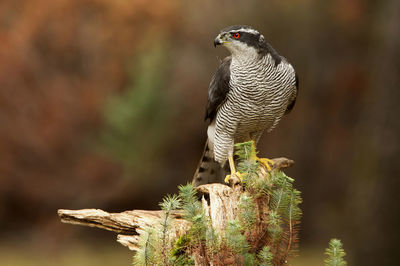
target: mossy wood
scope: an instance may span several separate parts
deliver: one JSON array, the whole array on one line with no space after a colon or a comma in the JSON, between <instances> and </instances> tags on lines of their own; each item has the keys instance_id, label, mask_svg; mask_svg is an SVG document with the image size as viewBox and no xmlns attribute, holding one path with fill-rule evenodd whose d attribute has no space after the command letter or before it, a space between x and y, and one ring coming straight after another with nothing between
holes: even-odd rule
<instances>
[{"instance_id":1,"label":"mossy wood","mask_svg":"<svg viewBox=\"0 0 400 266\"><path fill-rule=\"evenodd\" d=\"M219 184L207 184L195 188L195 200L201 208L201 215L195 213L185 200L185 196L180 195L173 199L182 202L175 207L165 207L171 201L165 200L161 205L163 210L148 211L142 210L135 210L118 213L110 213L97 209L67 210L63 209L57 210L62 222L100 228L118 233L117 241L138 253L144 252L143 264L152 265L150 256L145 249L149 243L153 230L158 231L159 240L151 240L162 243L153 259L162 265L176 265L183 260L184 264L205 265L217 265L258 263L265 265L280 265L286 263L287 259L291 254L297 241L298 226L301 214L297 206L301 201L298 191L292 188L291 184L293 180L283 174L281 179L275 177L262 166L253 161L239 160L238 167L247 176L242 183L233 182L229 185ZM284 158L273 159L275 163L274 173L281 173L281 169L292 165L294 161ZM194 228L197 219L202 219L203 229ZM198 241L192 240L198 236ZM141 259L136 259L138 265Z\"/></svg>"}]
</instances>

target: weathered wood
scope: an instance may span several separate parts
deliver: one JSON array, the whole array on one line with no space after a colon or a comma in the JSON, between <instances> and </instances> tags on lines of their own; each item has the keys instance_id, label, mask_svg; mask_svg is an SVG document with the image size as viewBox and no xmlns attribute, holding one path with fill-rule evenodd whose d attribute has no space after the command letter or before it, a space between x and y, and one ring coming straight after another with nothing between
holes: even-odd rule
<instances>
[{"instance_id":1,"label":"weathered wood","mask_svg":"<svg viewBox=\"0 0 400 266\"><path fill-rule=\"evenodd\" d=\"M228 186L223 184L212 184L210 185L202 185L197 187L197 191L202 194L202 202L203 208L207 216L209 216L212 223L212 225L216 232L220 232L224 230L227 221L235 219L238 207L238 200L240 196L240 192L235 190Z\"/></svg>"},{"instance_id":2,"label":"weathered wood","mask_svg":"<svg viewBox=\"0 0 400 266\"><path fill-rule=\"evenodd\" d=\"M137 250L137 243L139 236L145 228L153 228L160 225L162 210L149 211L141 210L126 211L121 213L109 213L99 209L66 210L62 209L57 211L63 223L67 223L95 227L115 232L118 234L117 241L132 250ZM225 184L215 184L201 185L197 189L201 197L203 207L210 219L215 230L220 231L224 230L226 222L235 218L237 207L237 201L241 194ZM171 215L174 219L172 234L177 235L183 234L189 226L188 222L182 218L182 211L173 211Z\"/></svg>"},{"instance_id":3,"label":"weathered wood","mask_svg":"<svg viewBox=\"0 0 400 266\"><path fill-rule=\"evenodd\" d=\"M153 228L160 225L160 219L164 213L160 210L149 211L145 210L135 210L118 213L109 213L99 209L91 209L73 210L59 209L58 214L64 224L65 223L95 227L115 232L118 234L117 241L132 250L138 250L137 246L139 237L147 227ZM238 200L243 191L241 185L236 182L231 182L231 187L224 184L212 184L202 185L196 188L199 194L204 209L206 213L210 218L213 228L219 233L225 229L227 221L235 219L237 214L238 206ZM171 237L179 236L185 233L189 227L189 223L183 219L181 211L173 211L171 215L174 219L173 230L171 230ZM279 169L290 167L294 162L284 157L273 159L275 163L274 168ZM261 175L268 176L266 169L261 167Z\"/></svg>"},{"instance_id":4,"label":"weathered wood","mask_svg":"<svg viewBox=\"0 0 400 266\"><path fill-rule=\"evenodd\" d=\"M140 210L127 211L120 213L109 213L99 209L92 209L72 210L58 209L58 214L64 224L65 223L95 227L111 231L118 233L117 241L126 246L132 250L136 250L138 237L143 231L145 228L158 226L162 214L161 210L152 211ZM179 211L175 211L170 214L174 218L173 233L179 235L187 230L188 224L182 217L182 213Z\"/></svg>"}]
</instances>

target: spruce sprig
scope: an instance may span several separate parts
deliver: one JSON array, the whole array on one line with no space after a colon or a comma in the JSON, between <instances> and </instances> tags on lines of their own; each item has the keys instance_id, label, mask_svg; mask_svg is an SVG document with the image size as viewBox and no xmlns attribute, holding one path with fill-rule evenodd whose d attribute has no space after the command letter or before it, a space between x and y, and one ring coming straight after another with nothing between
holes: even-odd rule
<instances>
[{"instance_id":1,"label":"spruce sprig","mask_svg":"<svg viewBox=\"0 0 400 266\"><path fill-rule=\"evenodd\" d=\"M250 247L245 237L242 233L243 229L240 224L237 220L229 221L226 228L225 239L226 237L226 243L228 247L239 262L238 265L256 265L256 258L254 254L249 252L250 251Z\"/></svg>"},{"instance_id":2,"label":"spruce sprig","mask_svg":"<svg viewBox=\"0 0 400 266\"><path fill-rule=\"evenodd\" d=\"M329 257L324 260L325 265L328 266L343 266L347 265L347 264L343 257L346 255L341 242L339 239L331 239L329 243L329 248L326 249L325 254Z\"/></svg>"},{"instance_id":3,"label":"spruce sprig","mask_svg":"<svg viewBox=\"0 0 400 266\"><path fill-rule=\"evenodd\" d=\"M281 227L282 221L279 214L275 211L273 210L269 212L268 226L268 230L267 228L271 241L271 245L277 245L277 244L281 238L282 232L283 232L283 228Z\"/></svg>"},{"instance_id":4,"label":"spruce sprig","mask_svg":"<svg viewBox=\"0 0 400 266\"><path fill-rule=\"evenodd\" d=\"M246 253L250 248L247 242L245 237L242 233L242 228L237 220L231 220L233 221L228 221L228 223L226 229L226 240L228 245L235 253L242 254Z\"/></svg>"},{"instance_id":5,"label":"spruce sprig","mask_svg":"<svg viewBox=\"0 0 400 266\"><path fill-rule=\"evenodd\" d=\"M286 223L287 228L284 232L283 237L285 239L284 244L286 247L285 255L283 259L286 260L286 257L295 250L298 240L299 223L302 215L302 212L298 205L302 202L300 195L300 191L295 189L290 190L288 206L284 215L284 219Z\"/></svg>"},{"instance_id":6,"label":"spruce sprig","mask_svg":"<svg viewBox=\"0 0 400 266\"><path fill-rule=\"evenodd\" d=\"M179 186L179 196L183 203L184 218L192 223L191 232L196 235L196 238L200 241L205 239L206 232L207 226L206 218L201 204L197 199L196 195L196 191L192 184L188 184L184 186L183 185Z\"/></svg>"},{"instance_id":7,"label":"spruce sprig","mask_svg":"<svg viewBox=\"0 0 400 266\"><path fill-rule=\"evenodd\" d=\"M169 233L170 225L172 221L171 216L171 211L181 208L181 199L175 195L167 195L159 205L163 211L163 213L160 218L160 224L153 228L146 228L140 237L138 242L139 250L135 253L133 264L136 265L173 265L173 261L174 257L171 256L169 251L172 247L171 240L169 237Z\"/></svg>"},{"instance_id":8,"label":"spruce sprig","mask_svg":"<svg viewBox=\"0 0 400 266\"><path fill-rule=\"evenodd\" d=\"M299 226L302 213L299 205L302 201L299 191L293 188L292 182L295 180L287 176L281 171L272 171L270 174L270 184L266 184L264 191L270 197L269 206L271 210L269 214L268 226L268 230L270 238L271 250L274 255L274 263L283 263L290 254L294 252L296 247L297 247Z\"/></svg>"},{"instance_id":9,"label":"spruce sprig","mask_svg":"<svg viewBox=\"0 0 400 266\"><path fill-rule=\"evenodd\" d=\"M264 246L260 252L259 251L258 258L258 265L263 266L270 266L274 265L272 263L273 255L270 250L270 247L268 246Z\"/></svg>"},{"instance_id":10,"label":"spruce sprig","mask_svg":"<svg viewBox=\"0 0 400 266\"><path fill-rule=\"evenodd\" d=\"M155 231L154 230L150 228L146 228L142 234L141 234L139 239L138 242L139 250L137 250L133 258L133 265L137 266L148 265L155 265L156 263L156 249L154 245L155 240L154 235L155 235Z\"/></svg>"},{"instance_id":11,"label":"spruce sprig","mask_svg":"<svg viewBox=\"0 0 400 266\"><path fill-rule=\"evenodd\" d=\"M171 245L168 236L169 236L168 232L170 227L171 222L171 218L170 217L171 211L178 209L181 207L181 199L176 195L167 195L159 205L164 212L161 218L161 254L164 265L168 265L168 249L169 251Z\"/></svg>"},{"instance_id":12,"label":"spruce sprig","mask_svg":"<svg viewBox=\"0 0 400 266\"><path fill-rule=\"evenodd\" d=\"M253 141L235 144L235 152L237 164L237 170L242 173L244 177L243 181L244 186L250 186L258 176L259 164L257 160L257 154L255 146Z\"/></svg>"},{"instance_id":13,"label":"spruce sprig","mask_svg":"<svg viewBox=\"0 0 400 266\"><path fill-rule=\"evenodd\" d=\"M208 247L211 247L209 236L213 236L212 230L213 230L209 220L205 214L201 204L196 195L196 191L191 183L184 186L179 186L179 196L182 200L183 204L184 218L185 219L192 223L188 232L191 239L189 249L196 249L200 250L200 256L207 258L208 256Z\"/></svg>"},{"instance_id":14,"label":"spruce sprig","mask_svg":"<svg viewBox=\"0 0 400 266\"><path fill-rule=\"evenodd\" d=\"M247 193L243 193L240 198L239 201L239 208L240 212L239 213L239 220L241 224L246 231L250 230L252 226L253 226L257 219L257 215L255 207L255 204L252 196L248 195Z\"/></svg>"},{"instance_id":15,"label":"spruce sprig","mask_svg":"<svg viewBox=\"0 0 400 266\"><path fill-rule=\"evenodd\" d=\"M171 212L169 211L175 210L181 208L181 200L177 195L173 194L174 195L167 195L159 205L163 211L164 210L166 212Z\"/></svg>"}]
</instances>

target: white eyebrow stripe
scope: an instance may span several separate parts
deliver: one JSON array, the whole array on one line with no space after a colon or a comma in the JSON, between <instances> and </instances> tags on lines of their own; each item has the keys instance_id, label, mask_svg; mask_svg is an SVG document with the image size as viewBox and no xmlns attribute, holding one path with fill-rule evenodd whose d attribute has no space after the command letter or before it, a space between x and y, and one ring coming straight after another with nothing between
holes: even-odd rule
<instances>
[{"instance_id":1,"label":"white eyebrow stripe","mask_svg":"<svg viewBox=\"0 0 400 266\"><path fill-rule=\"evenodd\" d=\"M241 28L237 30L233 30L229 31L231 33L241 31L239 32L244 32L254 34L256 35L260 33L259 32L255 30L247 28Z\"/></svg>"}]
</instances>

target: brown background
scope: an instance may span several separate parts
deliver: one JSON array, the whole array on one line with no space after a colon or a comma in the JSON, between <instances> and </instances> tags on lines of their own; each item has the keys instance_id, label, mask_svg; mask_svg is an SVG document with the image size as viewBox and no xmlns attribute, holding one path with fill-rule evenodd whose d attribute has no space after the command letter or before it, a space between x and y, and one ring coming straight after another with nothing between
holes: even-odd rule
<instances>
[{"instance_id":1,"label":"brown background","mask_svg":"<svg viewBox=\"0 0 400 266\"><path fill-rule=\"evenodd\" d=\"M50 0L24 1L2 0L0 7L0 265L111 265L130 265L131 254L115 242L113 234L90 229L61 224L56 215L57 208L102 208L109 211L120 211L128 209L154 209L165 194L177 192L177 185L190 181L200 156L206 135L206 124L203 119L209 81L219 62L228 52L221 48L214 49L212 43L221 28L234 24L248 24L261 31L270 43L296 67L300 80L300 92L294 111L282 121L275 131L263 137L259 147L261 155L270 157L285 156L296 160L295 166L288 171L304 198L300 257L311 259L303 263L310 265L321 256L331 237L342 238L351 265L394 265L399 233L398 192L399 167L400 105L400 3L395 0L378 1L346 0L326 1L309 0L301 1L222 1L106 0Z\"/></svg>"}]
</instances>

